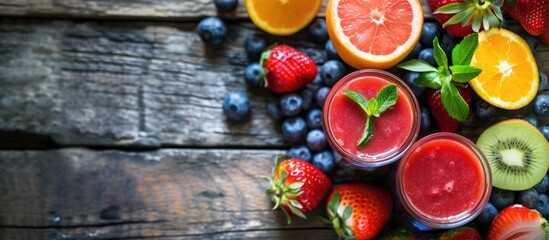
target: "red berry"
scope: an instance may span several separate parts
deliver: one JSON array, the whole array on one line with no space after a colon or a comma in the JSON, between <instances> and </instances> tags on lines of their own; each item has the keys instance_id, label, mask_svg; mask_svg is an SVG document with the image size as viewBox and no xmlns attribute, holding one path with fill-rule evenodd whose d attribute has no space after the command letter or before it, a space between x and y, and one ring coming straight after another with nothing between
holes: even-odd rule
<instances>
[{"instance_id":1,"label":"red berry","mask_svg":"<svg viewBox=\"0 0 549 240\"><path fill-rule=\"evenodd\" d=\"M328 176L308 162L300 159L289 159L281 161L279 159L274 169L272 177L266 177L271 182L271 188L267 189L266 193L275 203L275 209L282 207L288 218L288 224L291 220L290 215L296 215L303 218L306 218L305 214L309 213L317 207L328 193L331 187L331 181Z\"/></svg>"},{"instance_id":2,"label":"red berry","mask_svg":"<svg viewBox=\"0 0 549 240\"><path fill-rule=\"evenodd\" d=\"M530 34L534 36L538 36L540 35L549 28L549 0L513 0L514 4L512 6L508 1L504 1L504 8L509 15L514 19Z\"/></svg>"},{"instance_id":3,"label":"red berry","mask_svg":"<svg viewBox=\"0 0 549 240\"><path fill-rule=\"evenodd\" d=\"M346 239L352 238L356 240L371 239L381 232L389 220L393 209L393 201L391 193L388 188L380 186L361 183L351 183L338 186L332 192L328 198L327 211L329 216L329 220L333 225L336 232L341 238Z\"/></svg>"},{"instance_id":4,"label":"red berry","mask_svg":"<svg viewBox=\"0 0 549 240\"><path fill-rule=\"evenodd\" d=\"M453 118L449 115L447 111L444 107L441 100L441 90L427 89L427 101L428 107L440 131L447 132L455 132L459 126L459 121ZM462 88L458 88L459 93L468 105L470 106L472 102L472 97L468 89Z\"/></svg>"},{"instance_id":5,"label":"red berry","mask_svg":"<svg viewBox=\"0 0 549 240\"><path fill-rule=\"evenodd\" d=\"M264 71L265 85L273 92L278 94L293 92L302 88L315 79L317 72L317 68L315 62L310 57L299 51L287 45L278 45L265 51L262 55L261 61Z\"/></svg>"}]
</instances>

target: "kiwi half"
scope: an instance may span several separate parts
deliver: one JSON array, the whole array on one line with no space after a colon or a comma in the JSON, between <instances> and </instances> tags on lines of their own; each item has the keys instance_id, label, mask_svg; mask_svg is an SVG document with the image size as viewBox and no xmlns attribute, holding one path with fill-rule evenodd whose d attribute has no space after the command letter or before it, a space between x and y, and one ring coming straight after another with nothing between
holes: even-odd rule
<instances>
[{"instance_id":1,"label":"kiwi half","mask_svg":"<svg viewBox=\"0 0 549 240\"><path fill-rule=\"evenodd\" d=\"M541 181L546 174L549 166L549 144L539 130L524 120L518 119L512 119L500 122L489 127L482 133L477 141L477 145L482 151L488 160L491 169L493 186L498 188L517 191L529 189Z\"/></svg>"}]
</instances>

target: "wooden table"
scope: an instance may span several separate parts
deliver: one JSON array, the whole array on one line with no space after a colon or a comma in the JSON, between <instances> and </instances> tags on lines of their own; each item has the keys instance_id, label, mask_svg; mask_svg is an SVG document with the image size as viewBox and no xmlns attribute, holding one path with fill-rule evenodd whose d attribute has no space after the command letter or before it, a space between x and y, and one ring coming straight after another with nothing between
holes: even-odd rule
<instances>
[{"instance_id":1,"label":"wooden table","mask_svg":"<svg viewBox=\"0 0 549 240\"><path fill-rule=\"evenodd\" d=\"M267 117L264 105L271 95L265 90L250 90L244 84L243 71L248 62L242 46L247 34L260 31L248 20L242 0L236 13L220 15L228 21L230 36L226 44L217 48L205 47L194 32L198 19L217 14L211 0L121 0L113 1L91 0L0 0L0 102L0 239L242 239L246 238L315 239L335 239L335 233L312 215L309 220L297 220L288 226L281 211L271 211L272 205L262 192L269 185L258 176L269 174L275 156L286 153L289 145L282 140L278 124ZM250 120L239 124L228 122L221 111L221 101L226 91L232 90L246 91L252 99L252 115ZM313 56L319 65L326 60L323 45L313 43L305 32L284 38L269 36L272 41L293 45ZM472 113L459 132L475 140L482 129L499 120L521 116L532 111L528 107L515 111L502 111L495 119L480 122ZM368 172L343 169L336 173L335 182L355 181L369 178ZM549 47L543 46L536 53L540 69L549 72ZM324 7L318 15L323 17ZM426 18L431 16L427 9Z\"/></svg>"}]
</instances>

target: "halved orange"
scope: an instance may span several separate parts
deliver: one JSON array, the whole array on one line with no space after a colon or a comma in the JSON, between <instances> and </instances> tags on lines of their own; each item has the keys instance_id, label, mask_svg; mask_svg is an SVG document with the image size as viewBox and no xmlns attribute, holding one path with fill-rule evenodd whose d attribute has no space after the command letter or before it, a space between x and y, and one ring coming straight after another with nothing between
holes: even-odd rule
<instances>
[{"instance_id":1,"label":"halved orange","mask_svg":"<svg viewBox=\"0 0 549 240\"><path fill-rule=\"evenodd\" d=\"M494 106L505 109L518 109L523 107L530 103L536 95L539 84L539 75L536 61L526 41L516 34L508 30L501 28L492 28L487 31L483 31L479 33L479 45L472 58L471 65L482 69L481 74L469 82L474 91L483 99Z\"/></svg>"},{"instance_id":2,"label":"halved orange","mask_svg":"<svg viewBox=\"0 0 549 240\"><path fill-rule=\"evenodd\" d=\"M346 63L358 69L371 68L387 69L394 66L406 57L413 49L420 37L424 18L421 3L417 0L330 0L327 6L326 18L328 33L337 52Z\"/></svg>"},{"instance_id":3,"label":"halved orange","mask_svg":"<svg viewBox=\"0 0 549 240\"><path fill-rule=\"evenodd\" d=\"M322 0L245 0L245 5L250 18L255 25L266 32L274 35L285 36L293 34L304 28L306 26L313 20L322 5Z\"/></svg>"}]
</instances>

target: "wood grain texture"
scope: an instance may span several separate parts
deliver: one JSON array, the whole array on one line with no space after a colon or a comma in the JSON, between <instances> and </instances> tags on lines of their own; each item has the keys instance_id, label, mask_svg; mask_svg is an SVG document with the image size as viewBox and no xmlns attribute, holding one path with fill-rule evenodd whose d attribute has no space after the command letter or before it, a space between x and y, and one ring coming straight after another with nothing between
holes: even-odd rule
<instances>
[{"instance_id":1,"label":"wood grain texture","mask_svg":"<svg viewBox=\"0 0 549 240\"><path fill-rule=\"evenodd\" d=\"M0 151L0 223L0 239L127 239L136 238L169 239L249 239L263 238L294 239L309 237L316 239L335 239L334 233L311 213L309 220L295 220L291 225L286 224L285 217L281 211L271 211L272 205L263 193L269 182L259 179L259 175L269 175L275 156L285 152L273 150L226 150L220 149L198 150L185 150L167 149L145 152L95 151L73 148L48 151Z\"/></svg>"},{"instance_id":2,"label":"wood grain texture","mask_svg":"<svg viewBox=\"0 0 549 240\"><path fill-rule=\"evenodd\" d=\"M254 31L250 24L230 25L230 38L223 47L209 48L204 46L194 31L195 24L165 24L101 22L76 23L65 21L0 20L0 57L5 60L0 62L0 85L4 86L0 94L0 107L7 110L0 112L0 131L20 131L49 136L57 143L64 145L99 145L130 146L134 145L154 147L175 145L230 146L285 146L280 137L278 126L267 117L264 105L270 94L266 89L248 89L244 81L243 72L248 61L243 48L244 37ZM227 91L245 91L252 100L252 117L243 123L233 123L227 120L222 112L222 100ZM294 38L272 38L275 42L291 44L312 55L320 63L326 59L325 53L316 46L298 35Z\"/></svg>"},{"instance_id":3,"label":"wood grain texture","mask_svg":"<svg viewBox=\"0 0 549 240\"><path fill-rule=\"evenodd\" d=\"M247 19L248 15L245 7L244 0L239 0L239 5L235 12L221 14L217 12L212 0L187 0L183 1L175 0L138 0L140 1L128 0L106 1L100 0L0 0L0 15L9 16L52 17L90 18L97 19L140 19L171 20L195 20L207 16L211 16L218 15L226 19ZM424 10L425 17L430 18L431 13L424 0L420 0ZM319 17L324 17L328 0L323 0L323 5L318 14Z\"/></svg>"}]
</instances>

